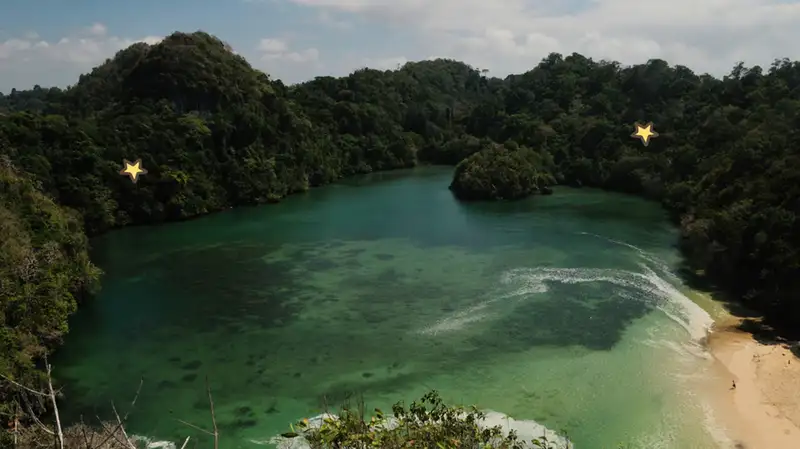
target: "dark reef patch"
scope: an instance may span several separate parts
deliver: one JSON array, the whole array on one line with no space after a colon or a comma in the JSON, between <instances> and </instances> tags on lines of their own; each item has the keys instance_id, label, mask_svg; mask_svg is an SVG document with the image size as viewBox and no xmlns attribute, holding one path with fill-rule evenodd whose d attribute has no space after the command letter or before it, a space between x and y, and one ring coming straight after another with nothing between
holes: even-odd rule
<instances>
[{"instance_id":1,"label":"dark reef patch","mask_svg":"<svg viewBox=\"0 0 800 449\"><path fill-rule=\"evenodd\" d=\"M241 406L234 410L234 412L235 416L239 417L250 416L254 414L254 413L251 407L247 406Z\"/></svg>"},{"instance_id":2,"label":"dark reef patch","mask_svg":"<svg viewBox=\"0 0 800 449\"><path fill-rule=\"evenodd\" d=\"M169 380L161 380L157 385L157 390L171 389L176 387L178 385L174 382Z\"/></svg>"},{"instance_id":3,"label":"dark reef patch","mask_svg":"<svg viewBox=\"0 0 800 449\"><path fill-rule=\"evenodd\" d=\"M196 360L191 362L187 363L182 366L182 369L187 370L195 370L202 366L202 362L198 360Z\"/></svg>"}]
</instances>

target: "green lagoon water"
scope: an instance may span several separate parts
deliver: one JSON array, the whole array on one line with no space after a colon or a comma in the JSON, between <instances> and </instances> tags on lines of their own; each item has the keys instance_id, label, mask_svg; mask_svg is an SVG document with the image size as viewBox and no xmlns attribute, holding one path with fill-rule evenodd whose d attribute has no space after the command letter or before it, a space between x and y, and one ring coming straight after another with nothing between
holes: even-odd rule
<instances>
[{"instance_id":1,"label":"green lagoon water","mask_svg":"<svg viewBox=\"0 0 800 449\"><path fill-rule=\"evenodd\" d=\"M94 260L105 270L102 294L76 315L65 346L53 364L65 387L65 413L70 420L109 416L111 400L125 410L143 377L142 391L129 419L128 432L159 440L182 441L188 434L199 448L212 447L210 438L176 420L211 428L205 392L206 375L213 392L223 449L270 447L269 440L300 419L321 414L325 403L337 404L353 393L363 394L368 406L386 408L398 400L410 401L435 388L450 403L474 404L524 421L525 431L539 432L537 425L567 432L578 449L613 448L621 442L636 448L718 448L707 409L687 385L709 363L698 342L710 323L710 315L690 299L694 295L674 274L681 260L675 245L677 234L658 205L632 197L593 190L559 188L554 195L507 203L458 203L449 192L450 168L428 168L368 176L289 198L281 204L229 211L189 222L118 230L93 241Z\"/></svg>"}]
</instances>

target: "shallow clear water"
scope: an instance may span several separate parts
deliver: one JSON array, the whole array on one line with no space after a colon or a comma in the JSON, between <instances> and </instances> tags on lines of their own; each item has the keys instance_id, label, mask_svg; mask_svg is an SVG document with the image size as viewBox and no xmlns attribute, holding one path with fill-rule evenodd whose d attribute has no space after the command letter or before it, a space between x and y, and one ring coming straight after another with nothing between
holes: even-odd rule
<instances>
[{"instance_id":1,"label":"shallow clear water","mask_svg":"<svg viewBox=\"0 0 800 449\"><path fill-rule=\"evenodd\" d=\"M643 448L715 448L706 426L702 405L689 394L684 381L703 366L702 351L694 344L710 321L709 315L687 297L692 295L673 274L680 262L675 231L657 205L636 198L594 190L557 189L555 195L510 203L461 204L448 191L451 169L429 168L369 176L293 197L278 205L235 210L184 223L124 229L93 240L94 260L106 271L101 296L75 316L67 343L53 364L65 388L68 418L108 416L111 400L124 410L143 376L145 382L127 427L131 433L180 442L190 434L200 447L212 447L210 438L176 420L211 428L204 383L207 375L214 397L223 448L257 448L298 420L321 413L325 403L336 405L352 393L363 394L369 409L416 398L435 388L450 402L476 405L567 432L578 448L614 448L620 443Z\"/></svg>"}]
</instances>

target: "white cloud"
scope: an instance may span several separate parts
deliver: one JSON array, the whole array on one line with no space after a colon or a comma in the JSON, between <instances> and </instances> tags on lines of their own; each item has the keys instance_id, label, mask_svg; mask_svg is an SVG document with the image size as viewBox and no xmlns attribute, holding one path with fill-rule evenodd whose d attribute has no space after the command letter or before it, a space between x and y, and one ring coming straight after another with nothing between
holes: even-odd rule
<instances>
[{"instance_id":1,"label":"white cloud","mask_svg":"<svg viewBox=\"0 0 800 449\"><path fill-rule=\"evenodd\" d=\"M285 54L283 57L293 62L298 63L317 62L319 59L319 51L315 48L310 48L297 52L290 52Z\"/></svg>"},{"instance_id":2,"label":"white cloud","mask_svg":"<svg viewBox=\"0 0 800 449\"><path fill-rule=\"evenodd\" d=\"M399 68L409 61L407 58L400 56L399 57L379 58L378 59L366 58L363 59L363 66L374 69L383 70L394 70Z\"/></svg>"},{"instance_id":3,"label":"white cloud","mask_svg":"<svg viewBox=\"0 0 800 449\"><path fill-rule=\"evenodd\" d=\"M317 17L317 21L322 24L329 27L340 30L347 30L352 28L352 25L348 22L337 18L332 14L329 11L323 10L318 12Z\"/></svg>"},{"instance_id":4,"label":"white cloud","mask_svg":"<svg viewBox=\"0 0 800 449\"><path fill-rule=\"evenodd\" d=\"M279 60L284 60L296 63L302 63L317 62L319 58L319 51L315 48L309 48L299 51L292 51L286 41L282 39L272 38L265 38L260 40L257 49L260 54L260 59L268 61Z\"/></svg>"},{"instance_id":5,"label":"white cloud","mask_svg":"<svg viewBox=\"0 0 800 449\"><path fill-rule=\"evenodd\" d=\"M707 71L717 75L726 74L739 59L748 64L769 65L774 58L787 57L800 60L800 3L796 0L602 0L559 1L548 0L287 0L324 11L352 14L373 22L416 33L417 38L412 59L421 59L433 53L489 68L498 75L529 70L550 52L570 53L577 52L596 59L614 59L626 64L645 62L648 58L662 58L673 64L684 64L699 72Z\"/></svg>"},{"instance_id":6,"label":"white cloud","mask_svg":"<svg viewBox=\"0 0 800 449\"><path fill-rule=\"evenodd\" d=\"M552 51L567 54L577 52L596 59L612 59L627 64L641 63L651 58L662 58L673 64L684 64L696 71L724 75L739 61L767 66L776 58L800 59L800 0L544 0L250 0L277 5L291 3L305 7L307 16L277 32L281 36L233 43L254 66L290 83L310 79L318 75L342 75L362 66L389 70L408 60L423 60L433 55L460 60L498 76L528 71ZM118 36L98 22L61 38L45 40L33 33L8 36L0 45L0 91L31 86L75 83L76 78L129 44L143 40L153 42L158 38L132 39Z\"/></svg>"},{"instance_id":7,"label":"white cloud","mask_svg":"<svg viewBox=\"0 0 800 449\"><path fill-rule=\"evenodd\" d=\"M88 30L89 34L96 36L103 36L107 33L107 29L106 26L100 23L96 23L89 27Z\"/></svg>"},{"instance_id":8,"label":"white cloud","mask_svg":"<svg viewBox=\"0 0 800 449\"><path fill-rule=\"evenodd\" d=\"M19 38L13 38L0 42L0 92L7 92L12 88L25 89L37 84L44 86L72 84L77 81L79 75L87 72L120 50L136 42L157 43L162 38L153 36L133 39L107 35L107 30L104 25L97 23L71 35L52 41L43 40L35 33L29 32Z\"/></svg>"},{"instance_id":9,"label":"white cloud","mask_svg":"<svg viewBox=\"0 0 800 449\"><path fill-rule=\"evenodd\" d=\"M260 51L268 54L285 52L288 48L288 44L284 41L279 39L261 39L258 46L258 51Z\"/></svg>"},{"instance_id":10,"label":"white cloud","mask_svg":"<svg viewBox=\"0 0 800 449\"><path fill-rule=\"evenodd\" d=\"M12 57L13 55L24 52L30 49L34 44L32 41L21 39L15 39L13 38L1 43L0 44L0 61L8 59Z\"/></svg>"},{"instance_id":11,"label":"white cloud","mask_svg":"<svg viewBox=\"0 0 800 449\"><path fill-rule=\"evenodd\" d=\"M254 67L263 70L275 78L293 81L300 79L309 79L318 74L317 71L323 67L320 61L320 54L317 48L307 48L300 50L292 49L289 43L285 39L275 38L265 38L260 40L256 48L257 52L257 61L252 61Z\"/></svg>"}]
</instances>

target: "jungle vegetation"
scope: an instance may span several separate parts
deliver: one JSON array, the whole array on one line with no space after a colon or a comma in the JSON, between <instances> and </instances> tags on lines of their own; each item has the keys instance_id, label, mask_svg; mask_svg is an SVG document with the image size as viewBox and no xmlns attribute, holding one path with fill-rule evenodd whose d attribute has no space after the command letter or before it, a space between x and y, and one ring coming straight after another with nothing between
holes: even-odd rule
<instances>
[{"instance_id":1,"label":"jungle vegetation","mask_svg":"<svg viewBox=\"0 0 800 449\"><path fill-rule=\"evenodd\" d=\"M659 60L633 66L572 55L551 54L528 72L499 79L484 76L480 70L454 60L412 62L395 71L360 69L345 77L320 77L291 87L253 68L222 41L203 32L175 33L156 45L138 43L124 49L66 89L34 87L0 96L0 374L31 386L41 380L41 358L55 347L67 329L67 318L97 284L98 272L87 257L87 238L123 226L186 219L230 207L279 201L285 196L356 174L431 164L457 165L453 191L467 198L517 198L553 185L590 186L641 195L662 203L680 226L688 269L728 295L791 328L800 325L800 105L800 62L777 60L769 68L736 66L722 80ZM0 418L24 415L24 391L0 380ZM634 122L653 122L660 135L646 147L630 135ZM135 184L119 174L123 159L141 159L148 173Z\"/></svg>"},{"instance_id":2,"label":"jungle vegetation","mask_svg":"<svg viewBox=\"0 0 800 449\"><path fill-rule=\"evenodd\" d=\"M337 415L323 414L314 421L305 419L292 426L290 431L281 436L286 440L300 439L310 449L363 449L374 448L391 449L420 448L451 449L467 448L482 449L572 449L572 445L566 437L553 433L529 439L519 437L514 430L507 431L500 425L490 426L486 424L487 415L474 407L448 406L441 399L435 390L424 395L421 399L414 401L407 407L402 403L395 404L390 415L377 408L369 417L361 400L352 407L346 403Z\"/></svg>"},{"instance_id":3,"label":"jungle vegetation","mask_svg":"<svg viewBox=\"0 0 800 449\"><path fill-rule=\"evenodd\" d=\"M450 188L460 200L507 200L520 199L535 193L553 193L549 186L556 183L549 169L552 165L552 160L545 161L543 156L529 148L519 148L514 142L507 142L506 146L494 144L467 157L456 166L452 182Z\"/></svg>"}]
</instances>

